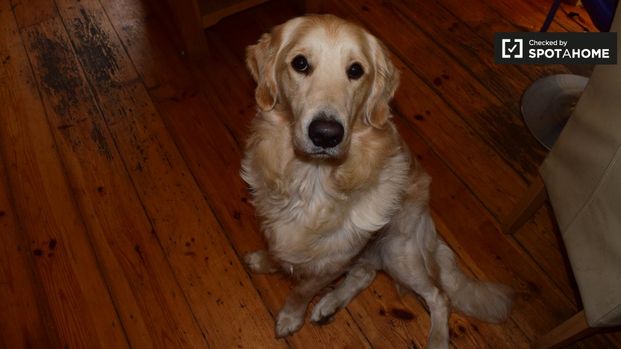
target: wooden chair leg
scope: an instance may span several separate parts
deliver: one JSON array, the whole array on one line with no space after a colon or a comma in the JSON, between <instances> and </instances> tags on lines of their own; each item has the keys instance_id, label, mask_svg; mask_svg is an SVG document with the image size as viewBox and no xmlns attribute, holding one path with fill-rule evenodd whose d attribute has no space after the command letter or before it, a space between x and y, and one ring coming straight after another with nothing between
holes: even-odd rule
<instances>
[{"instance_id":1,"label":"wooden chair leg","mask_svg":"<svg viewBox=\"0 0 621 349\"><path fill-rule=\"evenodd\" d=\"M584 311L581 311L540 338L533 344L532 348L537 349L546 349L559 348L567 345L591 334L597 332L597 329L589 326L585 316Z\"/></svg>"},{"instance_id":2,"label":"wooden chair leg","mask_svg":"<svg viewBox=\"0 0 621 349\"><path fill-rule=\"evenodd\" d=\"M161 0L155 2L154 8L159 16L163 19L164 23L172 25L172 30L176 32L175 39L175 44L179 46L183 54L188 57L191 63L199 65L205 62L208 53L207 42L202 23L202 16L200 12L200 8L197 0Z\"/></svg>"},{"instance_id":3,"label":"wooden chair leg","mask_svg":"<svg viewBox=\"0 0 621 349\"><path fill-rule=\"evenodd\" d=\"M547 196L542 178L537 176L531 184L526 195L517 204L512 212L506 218L502 224L503 231L508 234L512 234L520 228L542 205L546 199Z\"/></svg>"}]
</instances>

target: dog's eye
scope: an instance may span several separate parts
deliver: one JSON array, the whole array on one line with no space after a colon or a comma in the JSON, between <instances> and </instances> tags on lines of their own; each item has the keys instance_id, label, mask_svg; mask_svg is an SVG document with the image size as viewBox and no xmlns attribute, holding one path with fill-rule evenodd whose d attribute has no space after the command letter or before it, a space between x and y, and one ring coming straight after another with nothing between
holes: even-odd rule
<instances>
[{"instance_id":1,"label":"dog's eye","mask_svg":"<svg viewBox=\"0 0 621 349\"><path fill-rule=\"evenodd\" d=\"M302 55L298 55L293 58L291 65L293 69L300 73L306 74L310 71L310 66L306 58Z\"/></svg>"},{"instance_id":2,"label":"dog's eye","mask_svg":"<svg viewBox=\"0 0 621 349\"><path fill-rule=\"evenodd\" d=\"M360 78L364 73L364 70L362 66L358 63L354 63L348 67L347 71L347 75L349 79L356 80Z\"/></svg>"}]
</instances>

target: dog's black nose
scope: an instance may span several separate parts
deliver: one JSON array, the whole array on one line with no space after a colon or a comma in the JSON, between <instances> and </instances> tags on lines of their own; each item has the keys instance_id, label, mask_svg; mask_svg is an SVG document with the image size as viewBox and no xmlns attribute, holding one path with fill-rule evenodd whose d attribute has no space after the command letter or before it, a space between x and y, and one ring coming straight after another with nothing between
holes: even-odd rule
<instances>
[{"instance_id":1,"label":"dog's black nose","mask_svg":"<svg viewBox=\"0 0 621 349\"><path fill-rule=\"evenodd\" d=\"M308 128L308 133L309 137L316 146L324 148L332 148L338 145L342 141L344 134L344 128L338 121L320 118L321 119L316 119L311 122Z\"/></svg>"}]
</instances>

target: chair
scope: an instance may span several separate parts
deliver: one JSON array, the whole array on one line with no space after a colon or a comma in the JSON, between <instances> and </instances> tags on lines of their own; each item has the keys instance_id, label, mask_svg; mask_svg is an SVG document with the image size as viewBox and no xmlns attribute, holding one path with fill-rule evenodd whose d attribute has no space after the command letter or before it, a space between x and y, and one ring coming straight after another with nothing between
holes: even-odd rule
<instances>
[{"instance_id":1,"label":"chair","mask_svg":"<svg viewBox=\"0 0 621 349\"><path fill-rule=\"evenodd\" d=\"M554 212L575 278L577 282L584 309L570 319L542 337L533 346L537 348L551 348L560 346L592 333L601 328L621 325L621 64L596 66L586 88L581 96L571 117L540 168L541 178L535 180L524 199L503 224L505 231L512 234L546 199L546 193ZM611 29L614 33L621 31L621 7L619 5ZM621 45L617 41L617 52L621 52Z\"/></svg>"}]
</instances>

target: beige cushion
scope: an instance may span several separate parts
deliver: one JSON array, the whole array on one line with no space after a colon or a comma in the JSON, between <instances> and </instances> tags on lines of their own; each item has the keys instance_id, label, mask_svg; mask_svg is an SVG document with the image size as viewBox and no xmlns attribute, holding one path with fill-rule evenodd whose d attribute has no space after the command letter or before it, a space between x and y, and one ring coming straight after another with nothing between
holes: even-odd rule
<instances>
[{"instance_id":1,"label":"beige cushion","mask_svg":"<svg viewBox=\"0 0 621 349\"><path fill-rule=\"evenodd\" d=\"M558 222L583 302L588 323L593 327L621 325L621 65L596 66L583 94L580 98L575 110L556 143L540 169ZM621 27L621 6L618 6L611 31L618 31ZM617 52L621 52L621 45L617 41Z\"/></svg>"}]
</instances>

